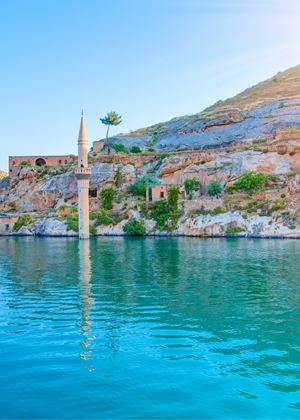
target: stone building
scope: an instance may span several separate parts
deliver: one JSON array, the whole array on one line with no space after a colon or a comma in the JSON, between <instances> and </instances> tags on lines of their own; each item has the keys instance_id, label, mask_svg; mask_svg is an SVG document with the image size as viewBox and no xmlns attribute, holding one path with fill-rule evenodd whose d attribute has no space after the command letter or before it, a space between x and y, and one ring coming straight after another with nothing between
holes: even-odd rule
<instances>
[{"instance_id":1,"label":"stone building","mask_svg":"<svg viewBox=\"0 0 300 420\"><path fill-rule=\"evenodd\" d=\"M93 152L98 153L102 152L103 149L105 144L105 140L97 140L99 141L95 141L93 142L93 146L92 148Z\"/></svg>"},{"instance_id":2,"label":"stone building","mask_svg":"<svg viewBox=\"0 0 300 420\"><path fill-rule=\"evenodd\" d=\"M31 166L41 166L45 165L54 166L65 165L76 162L78 158L74 155L71 154L67 155L57 155L49 156L45 155L41 156L9 156L9 173L12 173L14 169L19 167L23 162L27 162Z\"/></svg>"},{"instance_id":3,"label":"stone building","mask_svg":"<svg viewBox=\"0 0 300 420\"><path fill-rule=\"evenodd\" d=\"M3 214L0 214L0 235L4 235L10 233L14 224L18 219L18 217L17 215L13 215L5 214L1 213Z\"/></svg>"},{"instance_id":4,"label":"stone building","mask_svg":"<svg viewBox=\"0 0 300 420\"><path fill-rule=\"evenodd\" d=\"M167 199L168 195L168 185L153 185L151 188L152 198L152 202L155 202L159 200L166 199Z\"/></svg>"},{"instance_id":5,"label":"stone building","mask_svg":"<svg viewBox=\"0 0 300 420\"><path fill-rule=\"evenodd\" d=\"M185 198L185 196L184 191L182 186L173 184L160 184L156 185L152 185L151 188L152 202L156 202L156 201L164 199L168 199L168 191L169 187L173 186L177 186L178 187L180 192L181 198Z\"/></svg>"}]
</instances>

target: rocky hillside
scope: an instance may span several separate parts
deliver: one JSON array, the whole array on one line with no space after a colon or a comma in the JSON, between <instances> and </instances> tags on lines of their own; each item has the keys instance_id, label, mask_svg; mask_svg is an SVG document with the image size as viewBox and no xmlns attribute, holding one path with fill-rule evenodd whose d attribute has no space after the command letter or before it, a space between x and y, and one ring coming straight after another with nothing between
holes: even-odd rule
<instances>
[{"instance_id":1,"label":"rocky hillside","mask_svg":"<svg viewBox=\"0 0 300 420\"><path fill-rule=\"evenodd\" d=\"M122 144L128 147L136 145L146 150L152 149L156 150L167 149L172 150L199 149L203 147L211 147L229 144L231 142L270 137L274 134L275 130L280 127L291 127L295 125L300 125L300 64L250 88L232 98L217 103L198 114L180 117L126 134L110 138L112 144Z\"/></svg>"},{"instance_id":2,"label":"rocky hillside","mask_svg":"<svg viewBox=\"0 0 300 420\"><path fill-rule=\"evenodd\" d=\"M90 201L91 233L101 235L143 234L154 235L231 236L300 238L300 65L249 89L233 98L218 103L197 115L179 118L125 135L119 136L111 139L112 144L139 145L143 151L130 152L125 150L106 155L105 150L100 152L91 151L89 159L92 172ZM18 167L11 177L0 180L0 213L8 213L15 218L10 230L1 233L25 235L76 235L78 230L77 189L74 168L70 166L50 167ZM145 200L145 180L152 185L160 184L168 193L168 197L147 204Z\"/></svg>"},{"instance_id":3,"label":"rocky hillside","mask_svg":"<svg viewBox=\"0 0 300 420\"><path fill-rule=\"evenodd\" d=\"M0 180L6 177L7 177L8 174L5 172L1 170L0 171Z\"/></svg>"}]
</instances>

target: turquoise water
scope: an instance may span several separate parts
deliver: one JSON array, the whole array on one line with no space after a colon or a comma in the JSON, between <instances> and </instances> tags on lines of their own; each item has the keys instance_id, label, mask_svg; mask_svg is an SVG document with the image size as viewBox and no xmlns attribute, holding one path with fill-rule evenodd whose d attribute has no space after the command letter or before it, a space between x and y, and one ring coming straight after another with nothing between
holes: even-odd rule
<instances>
[{"instance_id":1,"label":"turquoise water","mask_svg":"<svg viewBox=\"0 0 300 420\"><path fill-rule=\"evenodd\" d=\"M300 241L272 240L169 238L97 238L79 243L76 239L0 238L0 371L1 377L0 418L98 418L123 419L128 418L275 419L300 418Z\"/></svg>"}]
</instances>

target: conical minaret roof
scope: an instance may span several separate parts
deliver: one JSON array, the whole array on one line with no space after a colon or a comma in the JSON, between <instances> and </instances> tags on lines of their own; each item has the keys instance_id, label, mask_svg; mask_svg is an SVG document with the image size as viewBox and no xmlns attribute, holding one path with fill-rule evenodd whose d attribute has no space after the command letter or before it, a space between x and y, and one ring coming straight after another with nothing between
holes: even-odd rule
<instances>
[{"instance_id":1,"label":"conical minaret roof","mask_svg":"<svg viewBox=\"0 0 300 420\"><path fill-rule=\"evenodd\" d=\"M80 126L78 138L78 143L87 143L88 141L87 137L87 133L85 123L83 110L82 112L81 121Z\"/></svg>"}]
</instances>

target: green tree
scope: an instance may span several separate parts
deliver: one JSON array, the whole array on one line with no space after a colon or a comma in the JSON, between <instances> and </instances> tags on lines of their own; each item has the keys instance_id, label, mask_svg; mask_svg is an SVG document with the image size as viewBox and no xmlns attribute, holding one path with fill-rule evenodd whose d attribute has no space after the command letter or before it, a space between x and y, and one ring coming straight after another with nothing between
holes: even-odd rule
<instances>
[{"instance_id":1,"label":"green tree","mask_svg":"<svg viewBox=\"0 0 300 420\"><path fill-rule=\"evenodd\" d=\"M265 174L260 172L256 173L251 171L248 171L243 174L233 185L234 189L238 190L251 191L256 192L259 188L259 187L267 183L267 178Z\"/></svg>"},{"instance_id":2,"label":"green tree","mask_svg":"<svg viewBox=\"0 0 300 420\"><path fill-rule=\"evenodd\" d=\"M193 191L196 191L199 187L200 184L199 181L195 178L191 179L186 179L184 182L184 188L187 195L189 195L193 193Z\"/></svg>"},{"instance_id":3,"label":"green tree","mask_svg":"<svg viewBox=\"0 0 300 420\"><path fill-rule=\"evenodd\" d=\"M108 142L108 138L109 130L111 126L115 126L119 125L122 121L122 116L117 113L113 111L112 111L108 113L104 116L105 117L100 118L101 123L107 126L106 139L106 144L108 148L108 154L110 154L111 149L109 144Z\"/></svg>"},{"instance_id":4,"label":"green tree","mask_svg":"<svg viewBox=\"0 0 300 420\"><path fill-rule=\"evenodd\" d=\"M159 183L159 181L154 176L150 175L146 175L139 178L132 184L130 184L129 189L132 194L138 196L146 196L146 184L148 184L148 186L154 185Z\"/></svg>"},{"instance_id":5,"label":"green tree","mask_svg":"<svg viewBox=\"0 0 300 420\"><path fill-rule=\"evenodd\" d=\"M123 226L123 230L127 235L134 236L141 236L145 234L146 232L146 230L143 222L141 222L134 218L132 218Z\"/></svg>"},{"instance_id":6,"label":"green tree","mask_svg":"<svg viewBox=\"0 0 300 420\"><path fill-rule=\"evenodd\" d=\"M170 186L168 190L168 205L170 209L177 209L178 207L178 200L180 193L179 188L175 186Z\"/></svg>"},{"instance_id":7,"label":"green tree","mask_svg":"<svg viewBox=\"0 0 300 420\"><path fill-rule=\"evenodd\" d=\"M102 203L102 207L106 210L111 210L113 207L113 201L116 197L117 195L117 191L115 187L108 187L103 189L102 189L99 195Z\"/></svg>"},{"instance_id":8,"label":"green tree","mask_svg":"<svg viewBox=\"0 0 300 420\"><path fill-rule=\"evenodd\" d=\"M152 216L154 220L155 220L158 228L162 230L165 227L169 217L169 209L167 200L163 199L155 202L152 211Z\"/></svg>"},{"instance_id":9,"label":"green tree","mask_svg":"<svg viewBox=\"0 0 300 420\"><path fill-rule=\"evenodd\" d=\"M218 196L222 191L222 187L220 182L215 180L209 183L207 189L209 195L212 196Z\"/></svg>"}]
</instances>

